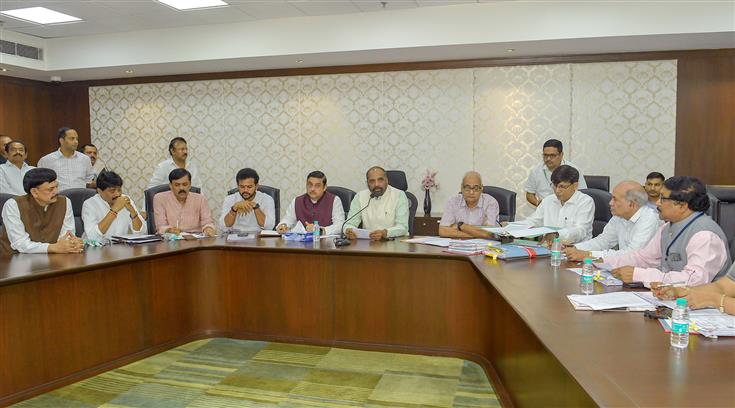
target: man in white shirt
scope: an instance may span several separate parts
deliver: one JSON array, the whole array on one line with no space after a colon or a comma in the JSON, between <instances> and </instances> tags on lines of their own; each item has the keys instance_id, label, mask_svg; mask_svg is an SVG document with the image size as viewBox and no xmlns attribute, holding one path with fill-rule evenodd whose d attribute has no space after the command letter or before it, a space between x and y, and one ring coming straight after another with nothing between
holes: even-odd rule
<instances>
[{"instance_id":1,"label":"man in white shirt","mask_svg":"<svg viewBox=\"0 0 735 408\"><path fill-rule=\"evenodd\" d=\"M90 159L86 156L76 150L79 142L77 132L73 129L66 127L62 127L57 134L57 140L59 144L59 149L41 158L38 162L38 167L51 169L56 171L59 191L76 188L94 187L94 173Z\"/></svg>"},{"instance_id":2,"label":"man in white shirt","mask_svg":"<svg viewBox=\"0 0 735 408\"><path fill-rule=\"evenodd\" d=\"M27 149L23 142L15 140L6 144L4 149L8 157L8 161L0 165L0 193L16 195L24 195L26 193L23 187L23 178L27 172L35 167L28 165L25 161L27 157Z\"/></svg>"},{"instance_id":3,"label":"man in white shirt","mask_svg":"<svg viewBox=\"0 0 735 408\"><path fill-rule=\"evenodd\" d=\"M144 231L145 225L133 201L127 196L122 194L122 187L123 181L119 175L113 172L103 171L97 177L97 194L83 202L82 217L84 224L84 238L102 243L108 243L113 236L127 235L131 233L140 233Z\"/></svg>"},{"instance_id":4,"label":"man in white shirt","mask_svg":"<svg viewBox=\"0 0 735 408\"><path fill-rule=\"evenodd\" d=\"M7 201L3 207L2 214L3 225L0 231L0 253L7 255L15 253L78 253L84 250L83 241L74 235L75 226L71 202L67 197L59 196L58 184L56 180L56 174L53 170L44 168L36 168L28 171L23 180L25 195L15 197Z\"/></svg>"},{"instance_id":5,"label":"man in white shirt","mask_svg":"<svg viewBox=\"0 0 735 408\"><path fill-rule=\"evenodd\" d=\"M344 227L346 237L351 240L358 239L353 229L360 228L370 231L369 236L370 240L377 241L408 235L409 204L406 194L402 191L389 185L385 170L379 166L373 166L366 173L367 189L358 192L351 202L350 209Z\"/></svg>"},{"instance_id":6,"label":"man in white shirt","mask_svg":"<svg viewBox=\"0 0 735 408\"><path fill-rule=\"evenodd\" d=\"M532 215L519 223L536 227L545 226L559 229L556 233L548 234L543 238L543 243L548 243L558 236L563 241L575 243L591 239L595 208L593 199L587 195L578 191L579 172L575 168L568 165L561 165L555 169L551 175L551 180L554 187L554 194L543 199L538 207Z\"/></svg>"},{"instance_id":7,"label":"man in white shirt","mask_svg":"<svg viewBox=\"0 0 735 408\"><path fill-rule=\"evenodd\" d=\"M220 218L220 225L225 229L245 231L273 230L275 222L275 204L273 199L270 195L257 191L259 176L255 169L245 168L237 172L236 179L238 191L225 197Z\"/></svg>"},{"instance_id":8,"label":"man in white shirt","mask_svg":"<svg viewBox=\"0 0 735 408\"><path fill-rule=\"evenodd\" d=\"M304 225L307 232L314 232L314 221L318 221L321 235L327 235L340 234L345 218L344 210L340 198L326 190L327 184L326 175L320 171L313 171L307 175L306 188L306 193L295 198L291 202L285 216L277 228L278 233L284 233L294 227L299 220Z\"/></svg>"},{"instance_id":9,"label":"man in white shirt","mask_svg":"<svg viewBox=\"0 0 735 408\"><path fill-rule=\"evenodd\" d=\"M169 183L169 175L172 170L179 168L186 169L191 175L191 186L196 187L201 187L201 181L198 175L198 169L196 165L189 161L187 161L188 157L188 146L186 140L181 137L175 137L170 141L168 150L171 157L159 163L154 171L153 175L148 184L147 189L160 185Z\"/></svg>"},{"instance_id":10,"label":"man in white shirt","mask_svg":"<svg viewBox=\"0 0 735 408\"><path fill-rule=\"evenodd\" d=\"M659 172L650 172L646 178L645 186L644 187L648 197L647 205L652 209L657 210L657 205L659 198L661 194L661 189L665 180L665 178L663 174Z\"/></svg>"},{"instance_id":11,"label":"man in white shirt","mask_svg":"<svg viewBox=\"0 0 735 408\"><path fill-rule=\"evenodd\" d=\"M623 181L613 189L610 207L613 217L606 225L602 233L593 239L565 248L567 258L574 261L580 261L586 258L600 258L622 254L642 248L655 234L660 224L658 211L652 209L647 206L648 197L644 189L639 183L632 181Z\"/></svg>"},{"instance_id":12,"label":"man in white shirt","mask_svg":"<svg viewBox=\"0 0 735 408\"><path fill-rule=\"evenodd\" d=\"M105 163L99 159L98 155L98 151L97 147L93 144L89 143L82 146L81 150L83 154L89 157L92 165L95 176L95 178L103 171L105 170Z\"/></svg>"},{"instance_id":13,"label":"man in white shirt","mask_svg":"<svg viewBox=\"0 0 735 408\"><path fill-rule=\"evenodd\" d=\"M527 201L536 207L546 197L554 194L551 177L552 172L561 165L568 165L578 170L579 174L578 189L586 189L587 186L582 173L577 166L568 161L563 160L563 145L561 141L554 139L550 139L545 142L543 146L543 162L532 169L524 186Z\"/></svg>"}]
</instances>

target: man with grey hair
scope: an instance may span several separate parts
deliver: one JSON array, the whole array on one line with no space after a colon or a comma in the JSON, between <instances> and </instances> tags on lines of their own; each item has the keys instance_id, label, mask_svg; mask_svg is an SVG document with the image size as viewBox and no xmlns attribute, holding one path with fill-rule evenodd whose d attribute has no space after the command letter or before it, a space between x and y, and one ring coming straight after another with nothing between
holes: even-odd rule
<instances>
[{"instance_id":1,"label":"man with grey hair","mask_svg":"<svg viewBox=\"0 0 735 408\"><path fill-rule=\"evenodd\" d=\"M660 222L657 211L647 206L648 197L643 187L639 183L632 181L622 181L612 190L612 198L609 204L613 217L607 224L601 234L594 238L565 248L565 252L569 260L579 261L585 258L601 258L620 255L641 248L652 238L659 226Z\"/></svg>"},{"instance_id":2,"label":"man with grey hair","mask_svg":"<svg viewBox=\"0 0 735 408\"><path fill-rule=\"evenodd\" d=\"M464 174L460 188L460 193L450 198L444 207L443 214L439 224L439 235L443 237L460 238L478 237L485 238L491 238L492 234L479 226L499 226L499 205L496 199L488 194L483 193L483 186L480 174L475 171L470 171Z\"/></svg>"}]
</instances>

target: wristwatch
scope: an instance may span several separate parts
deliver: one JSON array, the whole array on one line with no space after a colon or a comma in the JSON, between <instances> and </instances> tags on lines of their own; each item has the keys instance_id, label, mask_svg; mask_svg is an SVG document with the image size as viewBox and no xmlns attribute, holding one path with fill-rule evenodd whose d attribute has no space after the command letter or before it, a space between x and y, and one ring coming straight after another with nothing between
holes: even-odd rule
<instances>
[{"instance_id":1,"label":"wristwatch","mask_svg":"<svg viewBox=\"0 0 735 408\"><path fill-rule=\"evenodd\" d=\"M259 209L260 207L259 203L256 203L253 207L253 209Z\"/></svg>"},{"instance_id":2,"label":"wristwatch","mask_svg":"<svg viewBox=\"0 0 735 408\"><path fill-rule=\"evenodd\" d=\"M457 230L461 232L461 228L464 223L465 222L461 222L461 221L457 223Z\"/></svg>"}]
</instances>

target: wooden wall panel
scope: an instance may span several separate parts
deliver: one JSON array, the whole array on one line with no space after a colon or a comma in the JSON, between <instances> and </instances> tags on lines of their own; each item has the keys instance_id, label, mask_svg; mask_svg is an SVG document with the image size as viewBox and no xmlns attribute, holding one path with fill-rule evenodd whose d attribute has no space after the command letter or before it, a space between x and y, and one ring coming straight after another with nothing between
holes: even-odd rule
<instances>
[{"instance_id":1,"label":"wooden wall panel","mask_svg":"<svg viewBox=\"0 0 735 408\"><path fill-rule=\"evenodd\" d=\"M699 177L707 184L735 185L735 161L731 158L735 150L735 53L716 57L687 57L679 59L678 68L676 152L675 171L677 175L693 175Z\"/></svg>"},{"instance_id":2,"label":"wooden wall panel","mask_svg":"<svg viewBox=\"0 0 735 408\"><path fill-rule=\"evenodd\" d=\"M29 153L29 163L34 165L40 157L57 148L55 136L57 129L66 125L76 128L80 136L80 145L91 141L89 109L88 86L56 86L40 82L0 76L0 134L5 134L15 139L20 139L27 145Z\"/></svg>"}]
</instances>

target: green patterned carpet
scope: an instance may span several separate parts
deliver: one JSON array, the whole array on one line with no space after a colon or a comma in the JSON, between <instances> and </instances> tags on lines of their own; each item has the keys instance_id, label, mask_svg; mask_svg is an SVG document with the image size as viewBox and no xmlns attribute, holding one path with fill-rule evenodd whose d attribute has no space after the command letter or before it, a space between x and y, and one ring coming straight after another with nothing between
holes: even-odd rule
<instances>
[{"instance_id":1,"label":"green patterned carpet","mask_svg":"<svg viewBox=\"0 0 735 408\"><path fill-rule=\"evenodd\" d=\"M20 403L15 407L152 407L159 408L302 407L490 407L501 405L480 366L468 361L452 358L361 351L333 348L216 338L194 342Z\"/></svg>"}]
</instances>

